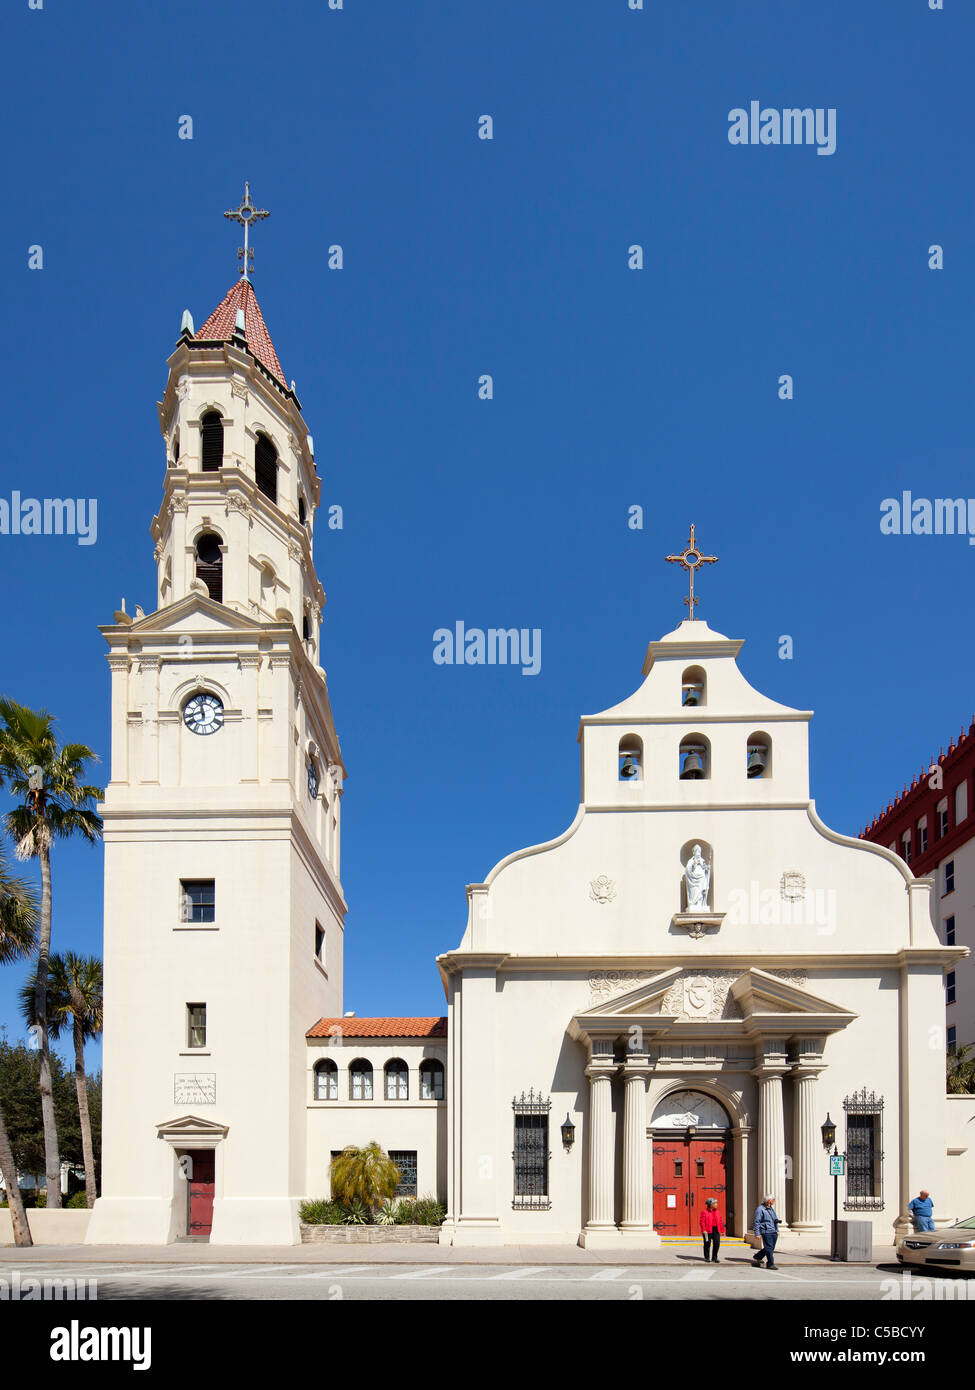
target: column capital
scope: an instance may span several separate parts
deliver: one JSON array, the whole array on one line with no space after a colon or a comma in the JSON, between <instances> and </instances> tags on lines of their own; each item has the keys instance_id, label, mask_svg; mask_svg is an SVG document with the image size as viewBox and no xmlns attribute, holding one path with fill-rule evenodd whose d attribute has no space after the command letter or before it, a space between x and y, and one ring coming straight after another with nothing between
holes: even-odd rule
<instances>
[{"instance_id":1,"label":"column capital","mask_svg":"<svg viewBox=\"0 0 975 1390\"><path fill-rule=\"evenodd\" d=\"M789 1072L790 1068L784 1060L780 1063L771 1063L765 1062L750 1070L749 1074L760 1082L780 1079Z\"/></svg>"},{"instance_id":2,"label":"column capital","mask_svg":"<svg viewBox=\"0 0 975 1390\"><path fill-rule=\"evenodd\" d=\"M624 1079L636 1077L647 1077L653 1068L648 1055L641 1053L626 1054L618 1069Z\"/></svg>"},{"instance_id":3,"label":"column capital","mask_svg":"<svg viewBox=\"0 0 975 1390\"><path fill-rule=\"evenodd\" d=\"M618 1065L612 1057L598 1056L591 1057L585 1068L585 1075L591 1079L602 1077L610 1079L615 1075L618 1069Z\"/></svg>"},{"instance_id":4,"label":"column capital","mask_svg":"<svg viewBox=\"0 0 975 1390\"><path fill-rule=\"evenodd\" d=\"M800 1082L804 1080L815 1080L826 1068L825 1062L811 1063L801 1060L792 1065L790 1069L790 1075L795 1082Z\"/></svg>"}]
</instances>

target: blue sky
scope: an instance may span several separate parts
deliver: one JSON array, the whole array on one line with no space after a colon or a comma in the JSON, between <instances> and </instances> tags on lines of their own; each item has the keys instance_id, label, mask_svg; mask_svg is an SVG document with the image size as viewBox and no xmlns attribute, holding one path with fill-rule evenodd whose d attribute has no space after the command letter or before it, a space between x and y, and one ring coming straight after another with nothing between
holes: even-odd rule
<instances>
[{"instance_id":1,"label":"blue sky","mask_svg":"<svg viewBox=\"0 0 975 1390\"><path fill-rule=\"evenodd\" d=\"M108 753L108 671L98 630L120 603L155 605L150 522L160 498L165 459L155 411L185 306L199 325L235 280L237 233L222 217L249 179L256 202L273 214L257 229L255 286L287 377L295 377L329 502L344 507L344 531L318 530L315 559L328 596L322 652L349 774L343 808L343 880L348 898L346 1007L361 1013L439 1013L445 1007L433 956L458 944L465 920L464 888L511 850L555 836L572 820L578 799L577 716L613 705L637 685L646 644L681 621L684 578L662 562L696 522L699 541L721 559L702 580L699 616L746 643L740 666L773 699L813 710L812 791L828 824L855 833L973 713L971 590L975 551L963 537L881 535L880 502L905 490L926 498L974 495L970 441L973 185L970 61L975 9L959 0L931 13L926 0L710 0L631 11L625 0L497 0L489 6L393 0L266 4L213 0L190 11L171 0L74 6L14 0L5 9L5 211L0 236L5 329L0 344L6 440L0 494L97 497L98 541L0 535L5 634L0 691L58 714L64 736ZM54 853L55 947L101 950L101 850L59 845ZM433 631L456 623L542 629L542 672L433 664ZM730 145L728 112L754 100L766 107L835 107L838 148ZM13 1001L23 970L0 971L0 1021L19 1034ZM643 245L645 269L627 269L627 247ZM795 659L778 660L779 634L794 637ZM327 269L329 244L343 245L344 269ZM928 269L928 246L944 246L944 270ZM494 400L477 399L480 374L493 375ZM795 399L778 399L781 374L794 376ZM482 114L494 117L494 140L476 138ZM632 505L646 509L643 531L626 526ZM28 247L40 244L45 266L28 270ZM178 139L180 116L193 116L193 140Z\"/></svg>"}]
</instances>

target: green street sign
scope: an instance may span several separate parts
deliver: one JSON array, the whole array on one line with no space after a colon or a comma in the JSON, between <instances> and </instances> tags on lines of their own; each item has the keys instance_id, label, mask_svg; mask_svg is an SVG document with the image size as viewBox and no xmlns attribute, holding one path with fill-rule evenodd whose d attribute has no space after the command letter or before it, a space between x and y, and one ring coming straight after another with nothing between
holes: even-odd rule
<instances>
[{"instance_id":1,"label":"green street sign","mask_svg":"<svg viewBox=\"0 0 975 1390\"><path fill-rule=\"evenodd\" d=\"M845 1167L846 1159L844 1155L829 1156L829 1176L834 1177L841 1177L845 1176Z\"/></svg>"}]
</instances>

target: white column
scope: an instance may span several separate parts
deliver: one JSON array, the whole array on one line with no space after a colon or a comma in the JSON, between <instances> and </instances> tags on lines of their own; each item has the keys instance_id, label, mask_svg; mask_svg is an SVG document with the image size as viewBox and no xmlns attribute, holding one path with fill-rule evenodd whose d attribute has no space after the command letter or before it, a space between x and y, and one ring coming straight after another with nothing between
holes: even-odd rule
<instances>
[{"instance_id":1,"label":"white column","mask_svg":"<svg viewBox=\"0 0 975 1390\"><path fill-rule=\"evenodd\" d=\"M825 1162L823 1153L817 1108L817 1078L823 1068L818 1059L822 1052L821 1040L800 1041L800 1059L793 1073L795 1102L794 1119L794 1143L793 1208L790 1214L790 1228L800 1230L821 1231L823 1227L820 1196L821 1176Z\"/></svg>"},{"instance_id":2,"label":"white column","mask_svg":"<svg viewBox=\"0 0 975 1390\"><path fill-rule=\"evenodd\" d=\"M647 1141L646 1084L650 1066L648 1058L643 1055L628 1056L621 1070L624 1088L623 1185L623 1199L621 1231L630 1238L639 1237L641 1245L652 1232L650 1196L650 1170Z\"/></svg>"},{"instance_id":3,"label":"white column","mask_svg":"<svg viewBox=\"0 0 975 1390\"><path fill-rule=\"evenodd\" d=\"M761 1064L751 1073L757 1078L759 1094L758 1152L758 1191L756 1195L756 1206L768 1193L775 1196L781 1231L785 1229L785 1184L786 1173L782 1077L787 1068L784 1055L774 1043L763 1045Z\"/></svg>"},{"instance_id":4,"label":"white column","mask_svg":"<svg viewBox=\"0 0 975 1390\"><path fill-rule=\"evenodd\" d=\"M579 1242L587 1246L602 1243L614 1243L620 1237L614 1218L615 1127L612 1106L612 1078L617 1069L611 1044L596 1042L586 1072L590 1085L588 1126L589 1130L589 1218Z\"/></svg>"}]
</instances>

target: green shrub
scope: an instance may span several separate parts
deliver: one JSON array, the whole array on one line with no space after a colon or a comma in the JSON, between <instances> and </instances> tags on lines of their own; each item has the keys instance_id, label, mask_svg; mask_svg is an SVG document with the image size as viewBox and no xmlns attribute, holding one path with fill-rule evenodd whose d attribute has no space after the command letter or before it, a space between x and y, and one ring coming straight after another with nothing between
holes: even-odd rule
<instances>
[{"instance_id":1,"label":"green shrub","mask_svg":"<svg viewBox=\"0 0 975 1390\"><path fill-rule=\"evenodd\" d=\"M67 1209L87 1209L87 1197L84 1190L75 1193L69 1198L65 1204Z\"/></svg>"},{"instance_id":2,"label":"green shrub","mask_svg":"<svg viewBox=\"0 0 975 1390\"><path fill-rule=\"evenodd\" d=\"M331 1199L312 1199L302 1203L299 1209L299 1218L303 1223L311 1225L333 1225L342 1224L345 1219L345 1211L341 1204Z\"/></svg>"},{"instance_id":3,"label":"green shrub","mask_svg":"<svg viewBox=\"0 0 975 1390\"><path fill-rule=\"evenodd\" d=\"M347 1205L350 1211L354 1210L354 1204L364 1206L369 1214L366 1219L371 1221L371 1212L393 1197L401 1178L400 1172L389 1156L375 1140L362 1147L348 1146L332 1159L329 1172L332 1190L336 1197Z\"/></svg>"},{"instance_id":4,"label":"green shrub","mask_svg":"<svg viewBox=\"0 0 975 1390\"><path fill-rule=\"evenodd\" d=\"M446 1214L446 1209L433 1195L426 1195L416 1200L414 1220L418 1225L439 1226L443 1224Z\"/></svg>"},{"instance_id":5,"label":"green shrub","mask_svg":"<svg viewBox=\"0 0 975 1390\"><path fill-rule=\"evenodd\" d=\"M396 1225L416 1224L416 1217L415 1213L416 1203L416 1199L407 1197L400 1200L395 1209L395 1221Z\"/></svg>"}]
</instances>

